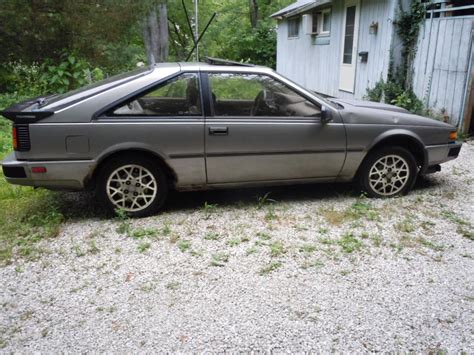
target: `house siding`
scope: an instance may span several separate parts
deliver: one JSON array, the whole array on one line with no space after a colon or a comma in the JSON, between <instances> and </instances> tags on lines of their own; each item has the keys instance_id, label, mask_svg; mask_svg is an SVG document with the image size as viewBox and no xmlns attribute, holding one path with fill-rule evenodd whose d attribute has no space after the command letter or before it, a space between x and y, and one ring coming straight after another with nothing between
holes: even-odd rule
<instances>
[{"instance_id":1,"label":"house siding","mask_svg":"<svg viewBox=\"0 0 474 355\"><path fill-rule=\"evenodd\" d=\"M335 0L332 4L332 15L330 41L329 45L314 45L312 36L304 33L305 23L301 21L299 38L287 38L287 19L280 21L278 25L277 46L277 71L309 89L324 93L329 95L346 98L362 98L366 93L367 87L373 87L376 82L387 77L390 59L390 50L393 38L393 20L395 15L396 1L386 0L361 0L359 30L357 53L366 50L369 54L367 63L361 63L357 55L355 90L354 94L339 90L339 78L341 58L344 14L344 0ZM374 35L369 34L369 27L372 22L379 22L378 34Z\"/></svg>"},{"instance_id":2,"label":"house siding","mask_svg":"<svg viewBox=\"0 0 474 355\"><path fill-rule=\"evenodd\" d=\"M423 100L424 104L436 112L444 111L451 123L458 125L462 120L463 109L466 99L465 95L470 74L470 64L473 59L474 50L472 42L474 23L474 16L467 17L449 17L430 19L426 20L420 30L420 34L417 45L417 54L414 61L413 82L413 88L416 95Z\"/></svg>"}]
</instances>

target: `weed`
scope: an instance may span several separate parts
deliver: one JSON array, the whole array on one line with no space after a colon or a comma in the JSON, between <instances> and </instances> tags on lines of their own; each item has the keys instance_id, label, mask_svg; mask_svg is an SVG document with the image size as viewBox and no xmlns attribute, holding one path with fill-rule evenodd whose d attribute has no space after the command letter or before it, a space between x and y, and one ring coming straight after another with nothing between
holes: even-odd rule
<instances>
[{"instance_id":1,"label":"weed","mask_svg":"<svg viewBox=\"0 0 474 355\"><path fill-rule=\"evenodd\" d=\"M117 217L116 217L119 222L119 224L116 230L117 233L122 234L129 235L131 228L130 218L128 216L125 210L121 209L116 209L115 212Z\"/></svg>"},{"instance_id":2,"label":"weed","mask_svg":"<svg viewBox=\"0 0 474 355\"><path fill-rule=\"evenodd\" d=\"M464 237L472 241L474 241L474 229L469 229L466 227L462 226L458 226L457 230L457 234L458 233Z\"/></svg>"},{"instance_id":3,"label":"weed","mask_svg":"<svg viewBox=\"0 0 474 355\"><path fill-rule=\"evenodd\" d=\"M337 243L345 253L351 253L359 250L363 247L363 243L359 240L351 233L345 233L340 240L337 241Z\"/></svg>"},{"instance_id":4,"label":"weed","mask_svg":"<svg viewBox=\"0 0 474 355\"><path fill-rule=\"evenodd\" d=\"M203 253L199 251L195 250L191 250L190 253L191 255L195 257L199 257L203 255Z\"/></svg>"},{"instance_id":5,"label":"weed","mask_svg":"<svg viewBox=\"0 0 474 355\"><path fill-rule=\"evenodd\" d=\"M284 246L280 241L275 241L277 242L274 242L269 245L270 249L270 253L272 257L277 257L287 252Z\"/></svg>"},{"instance_id":6,"label":"weed","mask_svg":"<svg viewBox=\"0 0 474 355\"><path fill-rule=\"evenodd\" d=\"M143 253L151 247L151 243L147 242L143 242L141 243L137 246L137 250L142 253Z\"/></svg>"},{"instance_id":7,"label":"weed","mask_svg":"<svg viewBox=\"0 0 474 355\"><path fill-rule=\"evenodd\" d=\"M408 218L403 219L405 220L399 222L395 224L395 227L398 231L406 233L410 233L414 231L415 229L412 219Z\"/></svg>"},{"instance_id":8,"label":"weed","mask_svg":"<svg viewBox=\"0 0 474 355\"><path fill-rule=\"evenodd\" d=\"M278 215L277 215L273 206L269 206L265 215L265 217L264 217L267 222L272 221L278 218Z\"/></svg>"},{"instance_id":9,"label":"weed","mask_svg":"<svg viewBox=\"0 0 474 355\"><path fill-rule=\"evenodd\" d=\"M301 266L302 269L314 268L318 268L324 266L324 263L323 263L319 261L305 261Z\"/></svg>"},{"instance_id":10,"label":"weed","mask_svg":"<svg viewBox=\"0 0 474 355\"><path fill-rule=\"evenodd\" d=\"M361 239L369 239L370 237L369 233L365 232L362 232L360 236Z\"/></svg>"},{"instance_id":11,"label":"weed","mask_svg":"<svg viewBox=\"0 0 474 355\"><path fill-rule=\"evenodd\" d=\"M177 243L180 238L181 237L177 234L171 234L169 237L169 242L173 244Z\"/></svg>"},{"instance_id":12,"label":"weed","mask_svg":"<svg viewBox=\"0 0 474 355\"><path fill-rule=\"evenodd\" d=\"M89 243L88 253L92 254L96 254L100 252L100 250L97 246L95 240L91 240Z\"/></svg>"},{"instance_id":13,"label":"weed","mask_svg":"<svg viewBox=\"0 0 474 355\"><path fill-rule=\"evenodd\" d=\"M155 284L151 282L148 282L144 284L139 288L144 292L149 293L155 290L156 286Z\"/></svg>"},{"instance_id":14,"label":"weed","mask_svg":"<svg viewBox=\"0 0 474 355\"><path fill-rule=\"evenodd\" d=\"M389 246L394 249L397 253L399 253L403 250L403 246L402 244L390 243Z\"/></svg>"},{"instance_id":15,"label":"weed","mask_svg":"<svg viewBox=\"0 0 474 355\"><path fill-rule=\"evenodd\" d=\"M378 233L377 235L375 235L371 238L372 242L375 247L380 247L382 243L383 239L382 238Z\"/></svg>"},{"instance_id":16,"label":"weed","mask_svg":"<svg viewBox=\"0 0 474 355\"><path fill-rule=\"evenodd\" d=\"M310 244L305 244L299 247L299 249L300 252L308 253L312 253L317 250L317 249L316 245Z\"/></svg>"},{"instance_id":17,"label":"weed","mask_svg":"<svg viewBox=\"0 0 474 355\"><path fill-rule=\"evenodd\" d=\"M271 202L277 202L274 200L269 198L270 192L268 192L263 196L259 196L257 199L257 209L261 209L267 204Z\"/></svg>"},{"instance_id":18,"label":"weed","mask_svg":"<svg viewBox=\"0 0 474 355\"><path fill-rule=\"evenodd\" d=\"M436 244L430 241L420 237L418 240L422 245L435 251L442 251L446 248L442 245Z\"/></svg>"},{"instance_id":19,"label":"weed","mask_svg":"<svg viewBox=\"0 0 474 355\"><path fill-rule=\"evenodd\" d=\"M225 263L227 263L229 259L229 254L227 253L221 252L212 255L211 266L216 266L221 267L225 265Z\"/></svg>"},{"instance_id":20,"label":"weed","mask_svg":"<svg viewBox=\"0 0 474 355\"><path fill-rule=\"evenodd\" d=\"M379 220L379 215L371 203L367 201L365 197L360 197L356 202L355 201L347 211L346 209L346 216L356 219L363 217L366 217L367 219L372 221Z\"/></svg>"},{"instance_id":21,"label":"weed","mask_svg":"<svg viewBox=\"0 0 474 355\"><path fill-rule=\"evenodd\" d=\"M146 237L156 237L157 233L157 230L153 228L139 228L141 229L136 229L132 231L131 232L129 228L129 235L134 238L136 239L140 239Z\"/></svg>"},{"instance_id":22,"label":"weed","mask_svg":"<svg viewBox=\"0 0 474 355\"><path fill-rule=\"evenodd\" d=\"M327 245L331 245L336 244L336 241L329 238L323 238L319 239L319 241L321 244Z\"/></svg>"},{"instance_id":23,"label":"weed","mask_svg":"<svg viewBox=\"0 0 474 355\"><path fill-rule=\"evenodd\" d=\"M229 240L225 243L228 245L232 247L239 245L241 243L241 239L239 238L234 238Z\"/></svg>"},{"instance_id":24,"label":"weed","mask_svg":"<svg viewBox=\"0 0 474 355\"><path fill-rule=\"evenodd\" d=\"M454 212L447 210L443 210L441 213L441 215L450 221L459 225L469 225L469 223L464 220L456 215Z\"/></svg>"},{"instance_id":25,"label":"weed","mask_svg":"<svg viewBox=\"0 0 474 355\"><path fill-rule=\"evenodd\" d=\"M161 234L164 236L168 236L170 235L172 231L169 223L167 222L165 222L161 230Z\"/></svg>"},{"instance_id":26,"label":"weed","mask_svg":"<svg viewBox=\"0 0 474 355\"><path fill-rule=\"evenodd\" d=\"M218 205L216 204L211 204L206 201L204 204L204 212L205 218L206 220L210 218L211 214L215 213L217 211Z\"/></svg>"},{"instance_id":27,"label":"weed","mask_svg":"<svg viewBox=\"0 0 474 355\"><path fill-rule=\"evenodd\" d=\"M170 290L177 290L179 288L180 284L179 282L175 281L168 283L165 287Z\"/></svg>"},{"instance_id":28,"label":"weed","mask_svg":"<svg viewBox=\"0 0 474 355\"><path fill-rule=\"evenodd\" d=\"M322 227L320 227L318 231L320 233L318 234L324 235L328 234L329 231L328 228Z\"/></svg>"},{"instance_id":29,"label":"weed","mask_svg":"<svg viewBox=\"0 0 474 355\"><path fill-rule=\"evenodd\" d=\"M208 232L204 237L205 240L218 240L220 237L218 233L214 232Z\"/></svg>"},{"instance_id":30,"label":"weed","mask_svg":"<svg viewBox=\"0 0 474 355\"><path fill-rule=\"evenodd\" d=\"M271 235L267 233L263 232L258 232L257 235L258 238L262 240L269 240L271 239Z\"/></svg>"},{"instance_id":31,"label":"weed","mask_svg":"<svg viewBox=\"0 0 474 355\"><path fill-rule=\"evenodd\" d=\"M191 242L188 240L181 240L177 245L181 252L184 252L188 251L191 247Z\"/></svg>"},{"instance_id":32,"label":"weed","mask_svg":"<svg viewBox=\"0 0 474 355\"><path fill-rule=\"evenodd\" d=\"M259 273L261 276L266 275L276 270L282 266L282 263L278 261L273 261L275 262L272 262L260 269Z\"/></svg>"},{"instance_id":33,"label":"weed","mask_svg":"<svg viewBox=\"0 0 474 355\"><path fill-rule=\"evenodd\" d=\"M75 253L76 257L82 257L86 255L86 253L81 249L79 245L74 245L72 248L73 252Z\"/></svg>"},{"instance_id":34,"label":"weed","mask_svg":"<svg viewBox=\"0 0 474 355\"><path fill-rule=\"evenodd\" d=\"M247 256L255 253L259 250L258 249L257 245L255 245L247 249L246 254Z\"/></svg>"}]
</instances>

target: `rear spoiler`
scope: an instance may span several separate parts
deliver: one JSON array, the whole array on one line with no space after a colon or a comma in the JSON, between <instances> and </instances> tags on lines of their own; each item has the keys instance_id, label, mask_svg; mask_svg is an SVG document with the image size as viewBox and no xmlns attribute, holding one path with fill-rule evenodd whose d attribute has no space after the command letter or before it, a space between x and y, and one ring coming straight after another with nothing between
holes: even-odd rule
<instances>
[{"instance_id":1,"label":"rear spoiler","mask_svg":"<svg viewBox=\"0 0 474 355\"><path fill-rule=\"evenodd\" d=\"M16 123L33 123L50 116L54 115L54 111L37 111L25 110L33 105L37 103L40 97L36 97L13 105L0 112L1 115L10 120Z\"/></svg>"}]
</instances>

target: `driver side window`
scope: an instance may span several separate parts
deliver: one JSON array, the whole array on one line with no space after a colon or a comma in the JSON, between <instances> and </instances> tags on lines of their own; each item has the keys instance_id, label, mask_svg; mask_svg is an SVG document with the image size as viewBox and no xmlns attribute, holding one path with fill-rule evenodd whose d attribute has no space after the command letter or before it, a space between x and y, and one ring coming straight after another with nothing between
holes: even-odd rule
<instances>
[{"instance_id":1,"label":"driver side window","mask_svg":"<svg viewBox=\"0 0 474 355\"><path fill-rule=\"evenodd\" d=\"M320 108L282 83L266 75L239 73L210 73L208 74L212 95L212 102L215 116L263 117L285 117L289 116L300 117L309 117L318 115L321 111Z\"/></svg>"}]
</instances>

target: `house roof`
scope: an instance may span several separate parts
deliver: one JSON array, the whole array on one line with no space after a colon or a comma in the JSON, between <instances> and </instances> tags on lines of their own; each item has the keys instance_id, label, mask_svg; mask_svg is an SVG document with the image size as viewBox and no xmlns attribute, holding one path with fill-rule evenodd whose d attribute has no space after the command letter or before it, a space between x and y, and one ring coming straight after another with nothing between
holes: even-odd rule
<instances>
[{"instance_id":1,"label":"house roof","mask_svg":"<svg viewBox=\"0 0 474 355\"><path fill-rule=\"evenodd\" d=\"M299 0L294 3L278 11L271 15L272 18L279 17L289 17L309 10L322 5L333 2L331 0Z\"/></svg>"}]
</instances>

